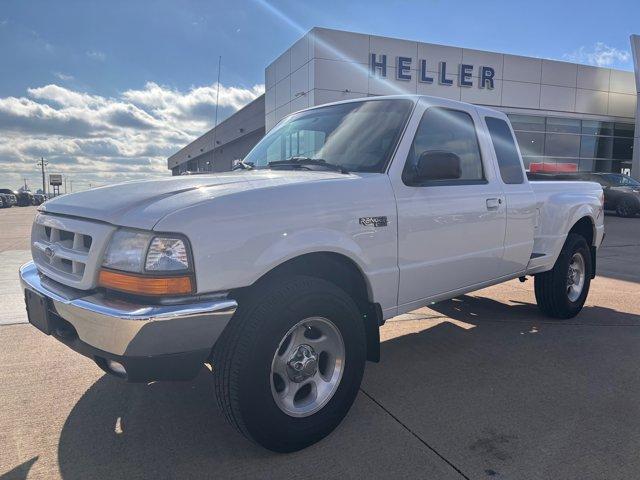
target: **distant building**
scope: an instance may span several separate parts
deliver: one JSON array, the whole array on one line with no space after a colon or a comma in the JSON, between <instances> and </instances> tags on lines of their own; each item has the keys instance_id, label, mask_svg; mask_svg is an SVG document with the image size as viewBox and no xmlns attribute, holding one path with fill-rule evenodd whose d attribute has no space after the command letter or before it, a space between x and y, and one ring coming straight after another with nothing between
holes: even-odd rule
<instances>
[{"instance_id":1,"label":"distant building","mask_svg":"<svg viewBox=\"0 0 640 480\"><path fill-rule=\"evenodd\" d=\"M286 115L308 107L346 99L403 93L432 95L492 107L507 113L511 119L527 169L534 171L576 171L633 172L633 176L640 177L640 129L635 128L640 88L640 36L631 37L636 73L629 71L382 37L315 27L265 68L265 94L168 159L168 166L176 174L185 171L229 170L233 158L241 158L267 132Z\"/></svg>"},{"instance_id":2,"label":"distant building","mask_svg":"<svg viewBox=\"0 0 640 480\"><path fill-rule=\"evenodd\" d=\"M219 124L217 128L212 129L168 158L168 168L172 170L173 175L178 175L187 171L194 172L201 172L206 171L217 172L230 170L234 159L242 159L250 150L265 134L265 99L263 94Z\"/></svg>"}]
</instances>

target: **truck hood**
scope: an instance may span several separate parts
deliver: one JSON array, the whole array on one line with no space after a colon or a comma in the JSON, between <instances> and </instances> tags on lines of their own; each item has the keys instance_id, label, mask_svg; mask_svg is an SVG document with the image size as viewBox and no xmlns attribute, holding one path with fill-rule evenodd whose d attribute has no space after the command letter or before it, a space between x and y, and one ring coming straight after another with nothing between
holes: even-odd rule
<instances>
[{"instance_id":1,"label":"truck hood","mask_svg":"<svg viewBox=\"0 0 640 480\"><path fill-rule=\"evenodd\" d=\"M48 201L38 208L42 212L87 218L116 225L150 230L165 216L169 213L223 196L240 194L244 191L257 189L272 188L299 183L312 183L340 179L355 179L354 175L320 171L262 170L240 171L217 174L158 178L150 180L128 182L61 196Z\"/></svg>"}]
</instances>

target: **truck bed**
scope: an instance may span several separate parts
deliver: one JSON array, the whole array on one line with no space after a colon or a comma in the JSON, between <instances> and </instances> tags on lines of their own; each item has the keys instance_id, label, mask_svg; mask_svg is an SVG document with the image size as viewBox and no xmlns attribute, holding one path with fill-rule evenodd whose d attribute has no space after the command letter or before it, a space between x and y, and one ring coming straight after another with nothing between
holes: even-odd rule
<instances>
[{"instance_id":1,"label":"truck bed","mask_svg":"<svg viewBox=\"0 0 640 480\"><path fill-rule=\"evenodd\" d=\"M595 219L594 232L594 242L596 246L600 244L604 230L603 222L604 216L602 209L602 188L598 183L582 181L538 181L534 180L529 182L536 198L537 219L534 232L534 243L532 255L527 271L528 275L551 269L560 253L568 232L577 219L587 216Z\"/></svg>"}]
</instances>

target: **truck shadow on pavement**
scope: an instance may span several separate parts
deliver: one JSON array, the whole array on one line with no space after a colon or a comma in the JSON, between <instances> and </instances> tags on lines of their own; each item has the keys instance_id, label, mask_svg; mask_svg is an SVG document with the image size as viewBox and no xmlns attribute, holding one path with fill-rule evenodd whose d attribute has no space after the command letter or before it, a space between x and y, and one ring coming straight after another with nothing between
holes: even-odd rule
<instances>
[{"instance_id":1,"label":"truck shadow on pavement","mask_svg":"<svg viewBox=\"0 0 640 480\"><path fill-rule=\"evenodd\" d=\"M439 461L421 442L428 444L472 478L485 477L488 472L520 478L578 478L577 473L609 472L639 468L638 462L615 466L606 452L613 448L632 459L640 445L640 424L627 420L640 413L636 399L640 394L635 365L640 361L640 329L628 328L640 324L640 316L602 307L587 307L579 317L565 322L546 319L532 303L501 303L487 298L465 296L429 307L449 317L475 326L467 330L446 322L423 330L417 329L383 342L381 364L369 364L358 400L341 426L327 439L303 451L287 455L276 455L248 442L225 422L216 407L211 376L206 369L192 382L174 383L126 384L105 374L83 394L66 420L58 443L59 472L64 479L104 478L283 477L299 476L388 478L396 476L446 478ZM588 460L584 465L566 461L578 451ZM611 395L615 396L616 412L610 412ZM620 325L625 328L589 328Z\"/></svg>"},{"instance_id":2,"label":"truck shadow on pavement","mask_svg":"<svg viewBox=\"0 0 640 480\"><path fill-rule=\"evenodd\" d=\"M640 462L636 453L640 445L640 408L637 401L640 385L636 371L640 356L640 315L589 305L575 319L555 320L543 316L534 304L512 301L504 303L484 297L464 296L428 307L459 323L442 322L432 327L434 319L391 321L401 335L383 342L381 354L382 363L369 366L362 388L429 445L471 478L636 478ZM410 325L412 331L402 335L403 323Z\"/></svg>"},{"instance_id":3,"label":"truck shadow on pavement","mask_svg":"<svg viewBox=\"0 0 640 480\"><path fill-rule=\"evenodd\" d=\"M241 465L243 461L259 459L268 460L270 454L247 442L228 426L218 413L209 372L204 369L193 382L126 384L107 375L100 378L80 399L65 422L58 445L58 457L61 475L64 479L101 478L199 478L208 473L231 473L229 458ZM246 474L257 476L261 473L257 470Z\"/></svg>"},{"instance_id":4,"label":"truck shadow on pavement","mask_svg":"<svg viewBox=\"0 0 640 480\"><path fill-rule=\"evenodd\" d=\"M212 379L208 370L204 369L193 382L126 384L107 375L103 376L86 391L71 411L61 431L57 452L60 475L63 479L153 478L288 478L301 476L307 478L392 478L397 471L413 479L424 471L431 478L450 478L449 466L443 465L365 396L359 395L350 413L337 431L321 442L300 452L284 455L272 453L252 444L229 426L217 409ZM384 439L386 448L381 452L380 443Z\"/></svg>"},{"instance_id":5,"label":"truck shadow on pavement","mask_svg":"<svg viewBox=\"0 0 640 480\"><path fill-rule=\"evenodd\" d=\"M508 304L487 297L465 295L432 305L428 308L452 319L470 323L487 322L512 322L564 324L569 325L614 326L619 325L640 326L640 315L620 311L610 308L600 306L586 305L577 317L569 319L553 319L544 315L535 304L531 303L513 300Z\"/></svg>"},{"instance_id":6,"label":"truck shadow on pavement","mask_svg":"<svg viewBox=\"0 0 640 480\"><path fill-rule=\"evenodd\" d=\"M262 453L250 445L240 445L241 439L218 419L212 387L205 370L192 382L137 384L126 384L106 375L100 378L82 397L73 409L62 430L58 451L60 471L63 478L86 478L89 474L94 478L138 478L197 477L214 466L209 459L218 458L226 450L251 452L254 457ZM217 441L216 437L223 438L224 442Z\"/></svg>"}]
</instances>

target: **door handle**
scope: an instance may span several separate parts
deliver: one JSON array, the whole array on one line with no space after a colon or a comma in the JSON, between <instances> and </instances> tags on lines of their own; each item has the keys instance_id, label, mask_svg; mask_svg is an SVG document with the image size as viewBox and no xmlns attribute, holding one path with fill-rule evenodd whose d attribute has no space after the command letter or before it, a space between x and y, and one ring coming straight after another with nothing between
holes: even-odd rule
<instances>
[{"instance_id":1,"label":"door handle","mask_svg":"<svg viewBox=\"0 0 640 480\"><path fill-rule=\"evenodd\" d=\"M488 210L497 210L502 202L502 199L498 198L490 198L486 200L486 206Z\"/></svg>"}]
</instances>

